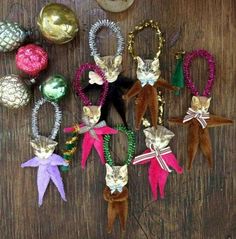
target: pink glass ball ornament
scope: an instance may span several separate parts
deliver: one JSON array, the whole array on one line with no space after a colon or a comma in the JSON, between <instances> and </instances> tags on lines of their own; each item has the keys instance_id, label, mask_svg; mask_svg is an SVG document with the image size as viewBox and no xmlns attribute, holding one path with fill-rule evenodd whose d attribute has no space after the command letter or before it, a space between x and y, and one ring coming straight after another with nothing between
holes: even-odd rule
<instances>
[{"instance_id":1,"label":"pink glass ball ornament","mask_svg":"<svg viewBox=\"0 0 236 239\"><path fill-rule=\"evenodd\" d=\"M16 62L17 68L21 70L27 74L33 77L37 76L38 75L40 71L42 71L47 68L48 62L48 55L46 51L41 47L37 45L33 44L29 44L19 48L15 58Z\"/></svg>"},{"instance_id":2,"label":"pink glass ball ornament","mask_svg":"<svg viewBox=\"0 0 236 239\"><path fill-rule=\"evenodd\" d=\"M32 93L29 86L30 85L35 82L35 78L39 75L40 71L44 70L48 64L48 55L46 51L38 45L33 44L29 44L19 48L15 58L17 67L18 68L25 73L29 75L26 79L20 76L21 75L16 75L12 74L4 76L0 78L0 104L6 107L13 109L19 108L27 105L30 100Z\"/></svg>"}]
</instances>

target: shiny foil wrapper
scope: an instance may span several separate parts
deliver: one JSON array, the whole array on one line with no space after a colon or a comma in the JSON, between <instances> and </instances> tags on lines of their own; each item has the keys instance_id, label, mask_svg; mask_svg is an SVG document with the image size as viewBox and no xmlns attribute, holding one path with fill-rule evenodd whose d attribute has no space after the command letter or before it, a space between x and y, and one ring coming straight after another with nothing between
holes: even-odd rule
<instances>
[{"instance_id":1,"label":"shiny foil wrapper","mask_svg":"<svg viewBox=\"0 0 236 239\"><path fill-rule=\"evenodd\" d=\"M16 49L25 41L29 34L30 33L16 23L6 22L8 21L2 21L4 22L0 22L0 52L8 52Z\"/></svg>"},{"instance_id":2,"label":"shiny foil wrapper","mask_svg":"<svg viewBox=\"0 0 236 239\"><path fill-rule=\"evenodd\" d=\"M0 103L5 106L9 108L19 108L26 105L29 101L31 96L31 93L27 86L24 82L19 76L15 75L11 74L13 75L8 75L1 78L0 79Z\"/></svg>"},{"instance_id":3,"label":"shiny foil wrapper","mask_svg":"<svg viewBox=\"0 0 236 239\"><path fill-rule=\"evenodd\" d=\"M158 125L164 125L164 111L165 101L163 95L161 91L159 91L158 94L157 98L158 102ZM142 123L144 127L148 127L152 125L151 124L147 118L142 118Z\"/></svg>"},{"instance_id":4,"label":"shiny foil wrapper","mask_svg":"<svg viewBox=\"0 0 236 239\"><path fill-rule=\"evenodd\" d=\"M158 112L159 110L158 114L159 112L158 117L158 123L159 125L163 125L164 123L164 111L165 101L163 95L161 91L159 91L158 94L157 98L158 100Z\"/></svg>"}]
</instances>

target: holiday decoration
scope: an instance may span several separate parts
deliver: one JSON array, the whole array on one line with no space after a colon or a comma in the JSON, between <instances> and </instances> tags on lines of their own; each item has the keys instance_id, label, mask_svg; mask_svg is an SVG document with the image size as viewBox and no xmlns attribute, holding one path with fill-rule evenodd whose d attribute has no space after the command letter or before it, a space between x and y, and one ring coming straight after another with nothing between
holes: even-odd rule
<instances>
[{"instance_id":1,"label":"holiday decoration","mask_svg":"<svg viewBox=\"0 0 236 239\"><path fill-rule=\"evenodd\" d=\"M163 87L167 89L172 90L176 89L164 80L160 78L161 73L159 63L159 57L163 44L164 39L163 38L157 22L152 20L148 20L135 27L135 30L129 33L128 49L133 58L133 59L137 61L137 72L136 70L138 80L134 84L131 88L123 97L126 101L137 95L135 102L135 127L137 131L140 127L141 121L148 108L151 115L152 125L156 127L158 119L158 108L157 87ZM135 37L137 33L147 27L150 27L155 30L159 40L159 44L158 49L156 55L153 60L142 60L141 57L137 56L134 50Z\"/></svg>"},{"instance_id":2,"label":"holiday decoration","mask_svg":"<svg viewBox=\"0 0 236 239\"><path fill-rule=\"evenodd\" d=\"M107 230L109 234L112 230L113 226L116 217L119 217L120 221L120 225L122 230L124 232L126 224L128 212L128 188L125 186L128 182L128 167L133 157L135 150L135 136L133 131L129 130L123 125L118 125L116 128L117 130L126 134L128 138L128 153L123 166L115 166L110 151L109 147L109 143L111 136L109 135L105 135L104 140L104 149L106 161L106 186L103 192L104 199L108 202L108 207L107 211L108 215L108 225Z\"/></svg>"},{"instance_id":3,"label":"holiday decoration","mask_svg":"<svg viewBox=\"0 0 236 239\"><path fill-rule=\"evenodd\" d=\"M17 52L16 57L16 66L21 70L27 74L34 77L38 75L40 71L42 71L47 68L48 62L48 55L46 51L44 49L37 45L33 44L28 44L28 45L20 47Z\"/></svg>"},{"instance_id":4,"label":"holiday decoration","mask_svg":"<svg viewBox=\"0 0 236 239\"><path fill-rule=\"evenodd\" d=\"M21 165L21 167L38 167L37 179L38 195L38 203L40 207L43 202L43 198L46 190L49 184L50 180L54 183L58 190L63 200L66 201L66 199L62 180L58 166L66 166L68 165L61 156L53 153L57 144L54 140L58 132L61 123L61 119L62 115L58 105L54 102L47 101L46 99L39 99L35 104L32 114L32 130L33 138L30 143L34 150L35 157L26 162ZM54 126L49 137L42 136L39 134L37 118L38 112L41 106L47 102L53 104L55 111L55 121Z\"/></svg>"},{"instance_id":5,"label":"holiday decoration","mask_svg":"<svg viewBox=\"0 0 236 239\"><path fill-rule=\"evenodd\" d=\"M111 0L97 0L98 4L105 10L111 12L117 13L122 12L128 9L133 4L134 0L115 0L117 1Z\"/></svg>"},{"instance_id":6,"label":"holiday decoration","mask_svg":"<svg viewBox=\"0 0 236 239\"><path fill-rule=\"evenodd\" d=\"M151 187L154 200L157 200L158 195L157 194L157 188L159 188L161 198L164 198L164 191L168 176L171 171L170 166L175 169L177 173L182 173L183 169L179 166L175 156L168 145L170 141L174 136L172 132L163 126L158 125L157 128L151 127L147 128L143 131L146 137L145 142L148 149L144 151L144 153L138 156L136 156L133 162L134 165L139 164L143 164L150 163L149 170L149 182Z\"/></svg>"},{"instance_id":7,"label":"holiday decoration","mask_svg":"<svg viewBox=\"0 0 236 239\"><path fill-rule=\"evenodd\" d=\"M48 64L48 57L47 53L44 49L37 45L33 44L29 44L19 48L16 54L16 63L17 67L25 73L29 75L28 79L20 76L12 74L7 75L0 78L0 103L6 107L16 109L24 106L30 101L31 95L31 91L29 86L35 83L40 71L44 70Z\"/></svg>"},{"instance_id":8,"label":"holiday decoration","mask_svg":"<svg viewBox=\"0 0 236 239\"><path fill-rule=\"evenodd\" d=\"M0 102L2 105L13 109L25 106L29 101L30 99L31 93L29 89L22 79L17 75L10 74L12 75L7 75L1 78L0 79Z\"/></svg>"},{"instance_id":9,"label":"holiday decoration","mask_svg":"<svg viewBox=\"0 0 236 239\"><path fill-rule=\"evenodd\" d=\"M55 75L50 76L41 84L40 89L40 90L44 98L50 101L56 102L58 101L66 95L68 91L68 86L67 82L64 77L64 76L57 74Z\"/></svg>"},{"instance_id":10,"label":"holiday decoration","mask_svg":"<svg viewBox=\"0 0 236 239\"><path fill-rule=\"evenodd\" d=\"M30 31L25 30L25 29L18 24L19 23L5 21L1 21L0 24L0 52L8 52L12 51L16 49L25 42L25 41L30 34Z\"/></svg>"},{"instance_id":11,"label":"holiday decoration","mask_svg":"<svg viewBox=\"0 0 236 239\"><path fill-rule=\"evenodd\" d=\"M82 124L79 124L79 128L78 133L84 135L82 146L82 157L81 164L82 168L85 168L87 159L93 146L95 147L100 158L102 164L105 164L104 154L103 147L103 134L113 134L117 133L117 131L107 126L105 121L103 120L99 122L101 114L101 108L104 104L108 89L108 83L105 78L104 74L98 66L86 63L80 66L76 73L76 75L73 83L75 91L81 99L84 105L83 110L82 120ZM93 105L89 98L85 94L81 86L81 76L85 70L92 70L102 78L104 82L103 87L103 91L99 97L97 105ZM76 127L70 127L63 130L67 133L75 132ZM68 157L66 157L65 160L68 161ZM74 142L72 146L74 149Z\"/></svg>"},{"instance_id":12,"label":"holiday decoration","mask_svg":"<svg viewBox=\"0 0 236 239\"><path fill-rule=\"evenodd\" d=\"M79 133L79 129L80 129L79 125L72 126L74 127L64 129L64 132L69 134L69 138L67 140L65 144L65 149L63 153L63 157L65 161L68 165L66 166L61 166L61 171L63 171L65 172L69 170L69 165L77 148L77 144L79 137L78 138Z\"/></svg>"},{"instance_id":13,"label":"holiday decoration","mask_svg":"<svg viewBox=\"0 0 236 239\"><path fill-rule=\"evenodd\" d=\"M124 101L122 97L124 90L129 88L134 84L131 80L121 75L120 74L122 70L122 55L124 47L124 39L122 35L119 27L113 22L106 19L97 21L95 24L93 24L89 32L89 43L91 54L94 58L95 63L101 68L105 75L106 80L109 82L109 88L107 96L103 107L102 108L101 119L107 120L111 106L113 105L122 119L123 123L127 126L126 118L125 113L125 105ZM115 35L117 40L117 49L115 55L104 56L100 56L97 49L96 42L96 37L98 33L102 28L107 28L112 31ZM85 88L85 91L89 91L94 89L97 90L103 83L102 79L98 75L93 72L90 72L89 75L90 80L89 81L90 84Z\"/></svg>"},{"instance_id":14,"label":"holiday decoration","mask_svg":"<svg viewBox=\"0 0 236 239\"><path fill-rule=\"evenodd\" d=\"M176 92L175 90L175 95L179 95L180 93L180 88L183 88L184 86L184 81L183 64L183 59L185 52L183 51L179 51L181 52L177 52L175 56L176 58L176 67L173 75L172 76L172 85L177 87L179 88Z\"/></svg>"},{"instance_id":15,"label":"holiday decoration","mask_svg":"<svg viewBox=\"0 0 236 239\"><path fill-rule=\"evenodd\" d=\"M51 42L57 44L62 44L66 43L70 41L74 38L78 31L78 22L77 18L75 14L71 9L64 5L59 3L50 3L45 6L44 6L40 12L37 23L41 32L45 38L49 40Z\"/></svg>"},{"instance_id":16,"label":"holiday decoration","mask_svg":"<svg viewBox=\"0 0 236 239\"><path fill-rule=\"evenodd\" d=\"M209 97L212 89L213 83L215 79L215 62L214 58L210 53L205 50L199 49L201 50L195 50L191 52L186 54L183 65L184 69L185 85L189 88L192 95L193 95L192 99L191 106L188 110L184 118L173 118L169 120L169 124L183 124L188 125L188 154L189 162L188 169L191 169L193 161L196 155L197 151L199 147L207 160L210 167L212 167L212 147L208 128L213 127L230 124L232 124L232 120L227 119L219 116L213 115L208 112L210 105L211 98ZM190 72L190 67L193 60L197 57L202 57L208 61L209 71L209 77L206 86L201 96L191 79Z\"/></svg>"}]
</instances>

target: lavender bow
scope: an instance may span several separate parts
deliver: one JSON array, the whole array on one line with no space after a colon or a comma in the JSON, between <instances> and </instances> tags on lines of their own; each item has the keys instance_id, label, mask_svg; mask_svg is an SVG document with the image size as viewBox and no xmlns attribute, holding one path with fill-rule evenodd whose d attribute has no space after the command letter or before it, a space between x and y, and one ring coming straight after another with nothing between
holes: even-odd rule
<instances>
[{"instance_id":1,"label":"lavender bow","mask_svg":"<svg viewBox=\"0 0 236 239\"><path fill-rule=\"evenodd\" d=\"M184 117L183 122L184 123L189 121L193 119L194 118L198 120L202 127L202 128L206 128L207 124L207 121L206 123L205 119L209 119L210 118L209 116L209 112L203 113L197 112L195 111L191 108L189 108L187 112L187 115Z\"/></svg>"},{"instance_id":2,"label":"lavender bow","mask_svg":"<svg viewBox=\"0 0 236 239\"><path fill-rule=\"evenodd\" d=\"M65 193L63 184L59 169L58 170L58 165L68 166L68 165L61 156L60 156L56 154L52 154L49 158L45 159L41 159L37 157L35 157L22 164L21 165L22 168L27 167L38 167L37 179L38 193L38 202L39 206L41 206L43 202L43 198L46 190L51 179L57 188L63 200L66 201Z\"/></svg>"},{"instance_id":3,"label":"lavender bow","mask_svg":"<svg viewBox=\"0 0 236 239\"><path fill-rule=\"evenodd\" d=\"M119 191L117 192L121 193L123 189L123 186L120 184L116 185L109 186L109 187L111 191L111 195L112 194L116 191Z\"/></svg>"},{"instance_id":4,"label":"lavender bow","mask_svg":"<svg viewBox=\"0 0 236 239\"><path fill-rule=\"evenodd\" d=\"M151 85L152 87L154 85L157 80L155 79L154 79L148 78L150 79L146 79L140 80L142 87L143 87L147 84Z\"/></svg>"},{"instance_id":5,"label":"lavender bow","mask_svg":"<svg viewBox=\"0 0 236 239\"><path fill-rule=\"evenodd\" d=\"M172 152L169 146L165 148L161 149L156 149L151 151L151 152L140 155L135 157L133 163L134 165L140 162L145 161L152 158L156 157L157 160L161 168L166 171L170 172L172 171L168 166L162 157L164 155Z\"/></svg>"},{"instance_id":6,"label":"lavender bow","mask_svg":"<svg viewBox=\"0 0 236 239\"><path fill-rule=\"evenodd\" d=\"M93 138L97 139L96 140L98 139L95 131L94 128L98 128L106 126L106 122L104 120L100 122L99 123L94 125L90 125L86 124L86 125L81 127L79 131L79 134L82 134L89 131L89 132ZM86 121L85 123L87 123Z\"/></svg>"}]
</instances>

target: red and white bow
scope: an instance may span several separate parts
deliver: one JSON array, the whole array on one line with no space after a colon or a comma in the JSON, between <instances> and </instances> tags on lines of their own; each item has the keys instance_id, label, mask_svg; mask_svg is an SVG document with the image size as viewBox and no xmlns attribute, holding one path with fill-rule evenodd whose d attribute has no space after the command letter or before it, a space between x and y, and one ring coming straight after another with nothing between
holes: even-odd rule
<instances>
[{"instance_id":1,"label":"red and white bow","mask_svg":"<svg viewBox=\"0 0 236 239\"><path fill-rule=\"evenodd\" d=\"M189 108L187 112L187 115L184 117L183 122L184 123L189 121L193 119L194 118L198 120L202 127L202 128L206 128L207 124L207 121L206 123L205 119L209 119L210 118L209 113L210 112L202 113L194 111L192 108Z\"/></svg>"},{"instance_id":2,"label":"red and white bow","mask_svg":"<svg viewBox=\"0 0 236 239\"><path fill-rule=\"evenodd\" d=\"M156 149L151 151L151 152L140 155L135 157L133 163L134 165L140 163L140 162L148 160L152 158L156 157L157 160L159 164L162 169L167 171L170 172L172 171L168 166L162 157L164 155L172 152L169 146L165 148L161 149Z\"/></svg>"}]
</instances>

